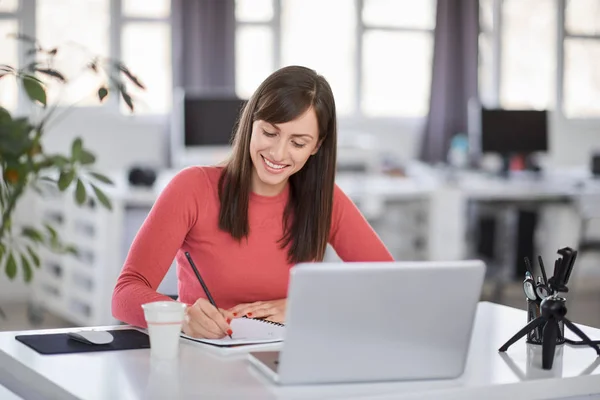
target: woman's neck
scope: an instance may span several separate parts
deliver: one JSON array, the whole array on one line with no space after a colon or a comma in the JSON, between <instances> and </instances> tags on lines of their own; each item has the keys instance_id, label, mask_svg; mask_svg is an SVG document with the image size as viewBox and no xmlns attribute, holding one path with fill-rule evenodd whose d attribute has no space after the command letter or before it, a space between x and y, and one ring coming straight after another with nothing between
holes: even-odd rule
<instances>
[{"instance_id":1,"label":"woman's neck","mask_svg":"<svg viewBox=\"0 0 600 400\"><path fill-rule=\"evenodd\" d=\"M272 185L266 184L262 182L256 173L253 173L252 178L251 188L252 192L258 195L268 197L273 197L278 195L282 193L286 187L288 183L287 179L279 184L277 185Z\"/></svg>"}]
</instances>

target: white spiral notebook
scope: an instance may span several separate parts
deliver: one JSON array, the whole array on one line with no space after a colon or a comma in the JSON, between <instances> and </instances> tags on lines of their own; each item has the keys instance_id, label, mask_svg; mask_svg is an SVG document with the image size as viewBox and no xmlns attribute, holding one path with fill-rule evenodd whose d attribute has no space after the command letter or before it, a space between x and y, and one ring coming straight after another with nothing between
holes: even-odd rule
<instances>
[{"instance_id":1,"label":"white spiral notebook","mask_svg":"<svg viewBox=\"0 0 600 400\"><path fill-rule=\"evenodd\" d=\"M221 339L213 339L195 338L182 333L181 337L194 341L223 347L232 346L273 343L283 341L284 337L285 328L283 324L273 322L259 319L243 318L236 318L231 321L230 325L233 332L231 339L227 336Z\"/></svg>"}]
</instances>

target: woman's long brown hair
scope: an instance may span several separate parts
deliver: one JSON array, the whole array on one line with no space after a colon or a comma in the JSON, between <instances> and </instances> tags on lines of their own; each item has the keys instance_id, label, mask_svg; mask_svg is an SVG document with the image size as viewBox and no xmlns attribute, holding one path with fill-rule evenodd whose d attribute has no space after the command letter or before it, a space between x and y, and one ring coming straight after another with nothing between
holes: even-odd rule
<instances>
[{"instance_id":1,"label":"woman's long brown hair","mask_svg":"<svg viewBox=\"0 0 600 400\"><path fill-rule=\"evenodd\" d=\"M223 171L219 183L220 208L219 228L231 234L234 238L241 240L249 235L248 208L253 166L249 150L253 121L262 120L272 124L284 123L295 119L312 107L317 116L320 146L317 152L309 158L303 167L289 178L290 194L283 216L284 234L280 241L282 249L289 246L288 257L290 264L323 260L330 232L336 163L337 133L335 104L332 91L326 80L311 69L298 66L289 66L276 71L263 82L246 104L242 112L235 131L232 155Z\"/></svg>"}]
</instances>

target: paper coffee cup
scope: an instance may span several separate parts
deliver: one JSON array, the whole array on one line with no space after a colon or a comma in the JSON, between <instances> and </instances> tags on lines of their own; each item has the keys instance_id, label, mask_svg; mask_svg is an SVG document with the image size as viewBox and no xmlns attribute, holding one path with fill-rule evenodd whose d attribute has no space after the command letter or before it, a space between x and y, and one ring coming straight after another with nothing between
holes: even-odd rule
<instances>
[{"instance_id":1,"label":"paper coffee cup","mask_svg":"<svg viewBox=\"0 0 600 400\"><path fill-rule=\"evenodd\" d=\"M159 301L143 304L142 306L148 328L151 350L151 357L159 359L172 359L177 357L179 352L180 334L182 328L186 306L184 303L173 301Z\"/></svg>"}]
</instances>

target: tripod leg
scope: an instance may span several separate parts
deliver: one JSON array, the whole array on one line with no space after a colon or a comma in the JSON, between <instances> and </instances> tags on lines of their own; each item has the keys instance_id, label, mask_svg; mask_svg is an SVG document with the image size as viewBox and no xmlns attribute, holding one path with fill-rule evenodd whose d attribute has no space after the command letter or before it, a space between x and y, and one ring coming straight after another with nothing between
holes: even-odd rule
<instances>
[{"instance_id":1,"label":"tripod leg","mask_svg":"<svg viewBox=\"0 0 600 400\"><path fill-rule=\"evenodd\" d=\"M565 338L565 340L564 338L565 343L575 346L584 345L589 345L589 344L582 341L577 341ZM600 340L592 340L591 343L593 344L600 345Z\"/></svg>"},{"instance_id":2,"label":"tripod leg","mask_svg":"<svg viewBox=\"0 0 600 400\"><path fill-rule=\"evenodd\" d=\"M547 321L542 317L540 316L527 324L527 325L518 332L503 345L499 350L500 352L504 352L513 344L528 333L539 326L545 323Z\"/></svg>"},{"instance_id":3,"label":"tripod leg","mask_svg":"<svg viewBox=\"0 0 600 400\"><path fill-rule=\"evenodd\" d=\"M556 341L558 333L558 322L554 319L550 319L546 324L543 330L542 353L542 368L546 370L551 369L553 364L556 346Z\"/></svg>"},{"instance_id":4,"label":"tripod leg","mask_svg":"<svg viewBox=\"0 0 600 400\"><path fill-rule=\"evenodd\" d=\"M593 343L588 336L581 331L578 327L569 320L568 319L563 317L562 319L564 323L567 327L581 338L584 344L586 344L596 350L598 356L599 354L600 357L600 349L597 344Z\"/></svg>"}]
</instances>

